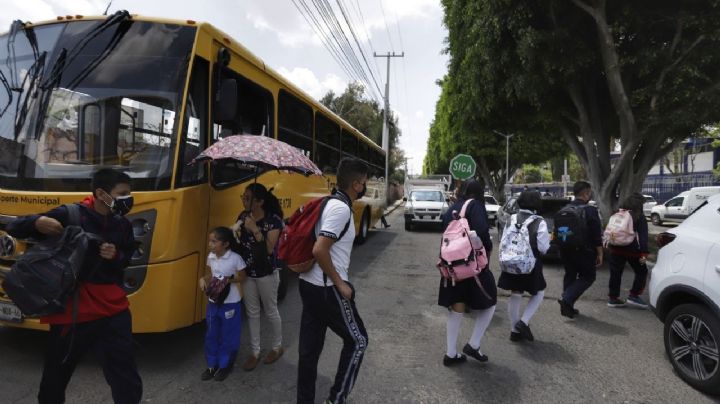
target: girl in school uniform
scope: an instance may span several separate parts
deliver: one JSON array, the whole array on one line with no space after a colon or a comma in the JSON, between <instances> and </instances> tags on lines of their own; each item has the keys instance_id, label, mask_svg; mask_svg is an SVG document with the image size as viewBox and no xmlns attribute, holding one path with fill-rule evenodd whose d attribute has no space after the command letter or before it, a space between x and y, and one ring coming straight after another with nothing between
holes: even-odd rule
<instances>
[{"instance_id":1,"label":"girl in school uniform","mask_svg":"<svg viewBox=\"0 0 720 404\"><path fill-rule=\"evenodd\" d=\"M498 287L512 292L508 301L508 312L511 330L510 340L515 342L523 340L533 341L534 337L529 327L529 322L540 306L543 300L546 283L543 273L543 264L541 258L547 251L550 245L550 237L546 223L543 217L539 217L528 225L531 247L536 260L533 270L528 274L515 274L502 272L498 282ZM536 215L541 206L542 200L539 192L531 191L523 191L517 201L519 211L515 214L517 223L522 223L532 215ZM520 312L523 291L529 293L531 297L521 317Z\"/></svg>"},{"instance_id":2,"label":"girl in school uniform","mask_svg":"<svg viewBox=\"0 0 720 404\"><path fill-rule=\"evenodd\" d=\"M244 270L246 265L241 256L231 250L231 245L234 241L232 230L226 227L219 227L211 231L208 237L208 246L209 252L206 265L211 269L209 276L201 278L199 282L199 287L209 295L206 316L207 330L205 338L205 354L208 368L201 375L201 380L211 380L222 381L229 375L239 347L241 334L242 318L241 295L239 285L245 280L246 276ZM229 283L224 287L215 287L223 279L229 279ZM212 290L223 290L217 296ZM209 297L213 295L216 301Z\"/></svg>"},{"instance_id":3,"label":"girl in school uniform","mask_svg":"<svg viewBox=\"0 0 720 404\"><path fill-rule=\"evenodd\" d=\"M487 266L476 279L471 278L453 283L441 279L439 290L438 304L448 309L447 332L447 351L442 362L446 367L465 362L467 355L481 362L488 362L488 357L480 351L481 340L492 319L497 301L497 290L492 272ZM468 206L465 216L471 229L480 237L488 257L491 255L492 247L484 202L484 182L476 180L472 180L465 184L461 190L459 198L443 217L443 226L446 227L453 218L453 211L460 212L466 200L472 200ZM470 308L475 316L475 326L469 342L465 345L461 354L457 350L457 341L466 307Z\"/></svg>"}]
</instances>

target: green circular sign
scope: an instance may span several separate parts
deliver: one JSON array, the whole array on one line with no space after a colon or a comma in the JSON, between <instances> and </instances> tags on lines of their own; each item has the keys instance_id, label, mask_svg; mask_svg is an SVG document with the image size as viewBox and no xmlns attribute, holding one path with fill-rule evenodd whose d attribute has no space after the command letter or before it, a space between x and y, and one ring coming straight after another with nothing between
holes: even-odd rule
<instances>
[{"instance_id":1,"label":"green circular sign","mask_svg":"<svg viewBox=\"0 0 720 404\"><path fill-rule=\"evenodd\" d=\"M459 154L450 161L450 166L449 170L451 175L458 180L465 180L474 177L476 170L477 164L471 156L464 154Z\"/></svg>"}]
</instances>

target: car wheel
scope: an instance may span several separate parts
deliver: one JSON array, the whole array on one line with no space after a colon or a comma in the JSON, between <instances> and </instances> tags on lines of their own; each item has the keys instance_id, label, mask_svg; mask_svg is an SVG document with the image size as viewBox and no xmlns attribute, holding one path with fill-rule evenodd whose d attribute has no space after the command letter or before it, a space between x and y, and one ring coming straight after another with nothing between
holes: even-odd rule
<instances>
[{"instance_id":1,"label":"car wheel","mask_svg":"<svg viewBox=\"0 0 720 404\"><path fill-rule=\"evenodd\" d=\"M658 226L662 224L662 220L661 220L659 215L655 213L656 214L652 214L651 217L652 224Z\"/></svg>"},{"instance_id":2,"label":"car wheel","mask_svg":"<svg viewBox=\"0 0 720 404\"><path fill-rule=\"evenodd\" d=\"M363 214L360 225L359 232L356 236L355 241L359 244L363 244L367 240L367 236L369 231L369 223L370 221L369 216L369 212L366 210Z\"/></svg>"},{"instance_id":3,"label":"car wheel","mask_svg":"<svg viewBox=\"0 0 720 404\"><path fill-rule=\"evenodd\" d=\"M407 219L405 221L405 226L404 226L406 231L412 231L413 229L412 221Z\"/></svg>"},{"instance_id":4,"label":"car wheel","mask_svg":"<svg viewBox=\"0 0 720 404\"><path fill-rule=\"evenodd\" d=\"M702 392L715 395L720 394L720 320L707 308L697 304L683 304L670 311L665 320L664 339L666 352L675 370L684 381Z\"/></svg>"}]
</instances>

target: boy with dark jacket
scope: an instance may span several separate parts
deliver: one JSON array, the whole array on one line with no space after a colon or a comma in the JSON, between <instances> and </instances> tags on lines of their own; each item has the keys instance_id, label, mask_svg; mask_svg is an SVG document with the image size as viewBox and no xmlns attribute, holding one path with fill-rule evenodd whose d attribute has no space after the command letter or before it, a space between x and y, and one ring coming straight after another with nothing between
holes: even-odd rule
<instances>
[{"instance_id":1,"label":"boy with dark jacket","mask_svg":"<svg viewBox=\"0 0 720 404\"><path fill-rule=\"evenodd\" d=\"M142 384L134 358L131 319L127 297L121 286L123 281L123 271L128 265L135 249L132 227L125 215L132 209L133 200L131 195L130 178L127 174L108 168L97 170L92 179L93 195L87 197L79 204L80 218L79 226L85 231L99 236L104 242L89 247L80 275L76 324L73 324L73 298L67 302L65 312L41 318L41 322L50 325L50 333L38 399L39 403L64 403L65 391L76 365L88 349L93 346L97 349L106 379L111 388L114 403L138 403L142 395ZM19 238L31 237L40 239L60 235L64 227L71 224L67 207L61 206L40 215L31 215L18 218L8 226L8 233Z\"/></svg>"}]
</instances>

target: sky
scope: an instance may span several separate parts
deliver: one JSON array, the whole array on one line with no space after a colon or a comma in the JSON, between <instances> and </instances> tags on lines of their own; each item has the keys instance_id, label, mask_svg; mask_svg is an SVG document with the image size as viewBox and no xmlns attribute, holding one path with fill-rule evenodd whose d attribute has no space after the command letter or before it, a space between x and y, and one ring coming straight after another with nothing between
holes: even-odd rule
<instances>
[{"instance_id":1,"label":"sky","mask_svg":"<svg viewBox=\"0 0 720 404\"><path fill-rule=\"evenodd\" d=\"M447 56L442 53L447 32L442 23L442 9L439 0L329 0L341 20L342 15L337 8L338 1L345 5L359 41L363 44L368 62L380 89L384 92L387 70L385 58L373 58L371 53L404 52L405 58L392 58L390 72L390 107L397 116L402 133L399 146L405 150L411 175L421 173L429 130L440 89L435 83L447 72ZM136 14L185 20L189 19L208 22L219 28L244 45L273 68L318 100L330 89L339 95L352 80L324 46L320 38L296 8L297 0L211 0L199 1L177 0L113 0L109 12L124 9ZM0 0L0 32L7 32L12 21L16 19L35 22L54 18L59 15L100 15L108 5L108 0ZM380 91L374 89L374 97L380 99ZM375 87L375 82L370 78L371 87Z\"/></svg>"}]
</instances>

